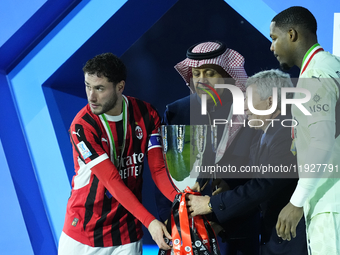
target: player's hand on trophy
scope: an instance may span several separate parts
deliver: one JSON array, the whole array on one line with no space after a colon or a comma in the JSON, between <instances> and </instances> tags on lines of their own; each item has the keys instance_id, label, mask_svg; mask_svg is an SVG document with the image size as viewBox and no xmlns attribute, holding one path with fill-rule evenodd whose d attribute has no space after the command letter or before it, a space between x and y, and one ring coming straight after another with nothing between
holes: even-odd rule
<instances>
[{"instance_id":1,"label":"player's hand on trophy","mask_svg":"<svg viewBox=\"0 0 340 255\"><path fill-rule=\"evenodd\" d=\"M213 192L212 195L216 195L222 192L230 190L230 188L228 184L222 179L214 179L212 183Z\"/></svg>"},{"instance_id":2,"label":"player's hand on trophy","mask_svg":"<svg viewBox=\"0 0 340 255\"><path fill-rule=\"evenodd\" d=\"M156 243L160 249L167 250L171 249L171 245L170 247L164 240L164 236L169 239L173 239L167 230L165 225L156 219L149 224L148 229L149 232L153 239Z\"/></svg>"},{"instance_id":3,"label":"player's hand on trophy","mask_svg":"<svg viewBox=\"0 0 340 255\"><path fill-rule=\"evenodd\" d=\"M188 213L190 217L193 217L197 215L203 215L208 214L212 212L209 206L210 198L210 197L206 195L204 196L188 194L186 195L187 207Z\"/></svg>"}]
</instances>

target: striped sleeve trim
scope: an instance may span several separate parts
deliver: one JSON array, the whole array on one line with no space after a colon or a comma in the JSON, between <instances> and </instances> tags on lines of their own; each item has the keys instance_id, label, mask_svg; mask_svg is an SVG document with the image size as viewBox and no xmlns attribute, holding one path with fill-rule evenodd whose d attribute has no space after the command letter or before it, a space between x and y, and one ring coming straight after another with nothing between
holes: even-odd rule
<instances>
[{"instance_id":1,"label":"striped sleeve trim","mask_svg":"<svg viewBox=\"0 0 340 255\"><path fill-rule=\"evenodd\" d=\"M91 168L109 158L107 154L102 154L102 155L91 161L87 164L84 164L84 162L80 160L78 160L79 166L80 167L74 179L74 190L79 189L89 184L90 182L91 172Z\"/></svg>"}]
</instances>

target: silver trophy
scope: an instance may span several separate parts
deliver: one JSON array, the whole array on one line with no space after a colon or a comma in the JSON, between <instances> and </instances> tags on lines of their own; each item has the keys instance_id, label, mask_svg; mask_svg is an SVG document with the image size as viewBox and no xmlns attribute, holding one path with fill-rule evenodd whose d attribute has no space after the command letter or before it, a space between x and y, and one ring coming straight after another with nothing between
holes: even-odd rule
<instances>
[{"instance_id":1,"label":"silver trophy","mask_svg":"<svg viewBox=\"0 0 340 255\"><path fill-rule=\"evenodd\" d=\"M192 187L195 183L200 172L205 166L214 164L216 148L217 148L217 127L205 125L169 125L161 127L161 132L163 144L163 154L167 169L174 183L180 191L183 191L187 186Z\"/></svg>"}]
</instances>

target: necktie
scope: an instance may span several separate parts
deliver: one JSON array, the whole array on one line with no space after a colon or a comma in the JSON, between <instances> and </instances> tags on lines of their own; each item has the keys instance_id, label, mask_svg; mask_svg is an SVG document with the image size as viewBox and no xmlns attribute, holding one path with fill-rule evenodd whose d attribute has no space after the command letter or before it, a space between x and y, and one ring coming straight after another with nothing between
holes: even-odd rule
<instances>
[{"instance_id":1,"label":"necktie","mask_svg":"<svg viewBox=\"0 0 340 255\"><path fill-rule=\"evenodd\" d=\"M262 146L263 141L265 137L266 133L263 133L261 138L260 145Z\"/></svg>"}]
</instances>

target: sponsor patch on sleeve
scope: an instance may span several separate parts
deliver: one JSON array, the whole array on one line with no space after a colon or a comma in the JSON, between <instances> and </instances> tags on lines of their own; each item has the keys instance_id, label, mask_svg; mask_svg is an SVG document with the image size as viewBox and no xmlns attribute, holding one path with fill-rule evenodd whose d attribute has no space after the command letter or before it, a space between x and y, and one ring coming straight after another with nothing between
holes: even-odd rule
<instances>
[{"instance_id":1,"label":"sponsor patch on sleeve","mask_svg":"<svg viewBox=\"0 0 340 255\"><path fill-rule=\"evenodd\" d=\"M149 150L156 147L162 147L162 144L161 135L157 133L158 134L151 134L148 145L148 150Z\"/></svg>"},{"instance_id":2,"label":"sponsor patch on sleeve","mask_svg":"<svg viewBox=\"0 0 340 255\"><path fill-rule=\"evenodd\" d=\"M81 141L81 142L77 144L77 146L80 152L84 159L85 159L91 156L92 154L83 141Z\"/></svg>"}]
</instances>

